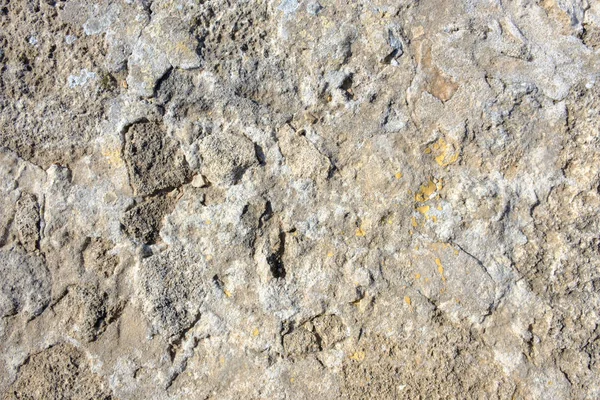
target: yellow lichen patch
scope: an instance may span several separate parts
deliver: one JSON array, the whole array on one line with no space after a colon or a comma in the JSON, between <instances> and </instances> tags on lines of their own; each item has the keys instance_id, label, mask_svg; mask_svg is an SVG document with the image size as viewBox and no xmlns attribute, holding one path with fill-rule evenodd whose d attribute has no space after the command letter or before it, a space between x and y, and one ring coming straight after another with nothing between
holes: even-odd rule
<instances>
[{"instance_id":1,"label":"yellow lichen patch","mask_svg":"<svg viewBox=\"0 0 600 400\"><path fill-rule=\"evenodd\" d=\"M353 353L349 358L355 361L360 362L364 360L366 355L364 351L357 351Z\"/></svg>"},{"instance_id":2,"label":"yellow lichen patch","mask_svg":"<svg viewBox=\"0 0 600 400\"><path fill-rule=\"evenodd\" d=\"M254 328L254 330L252 332L252 336L256 337L259 336L260 333L258 328Z\"/></svg>"},{"instance_id":3,"label":"yellow lichen patch","mask_svg":"<svg viewBox=\"0 0 600 400\"><path fill-rule=\"evenodd\" d=\"M436 258L435 261L436 264L438 268L438 272L441 274L445 273L444 272L444 269L441 262L440 258Z\"/></svg>"},{"instance_id":4,"label":"yellow lichen patch","mask_svg":"<svg viewBox=\"0 0 600 400\"><path fill-rule=\"evenodd\" d=\"M411 223L412 227L417 227L418 225L416 218L416 217L413 216L411 220Z\"/></svg>"},{"instance_id":5,"label":"yellow lichen patch","mask_svg":"<svg viewBox=\"0 0 600 400\"><path fill-rule=\"evenodd\" d=\"M425 154L430 154L432 152L431 148L427 147L424 151Z\"/></svg>"},{"instance_id":6,"label":"yellow lichen patch","mask_svg":"<svg viewBox=\"0 0 600 400\"><path fill-rule=\"evenodd\" d=\"M411 304L411 298L409 296L405 296L404 299L405 303L410 306Z\"/></svg>"},{"instance_id":7,"label":"yellow lichen patch","mask_svg":"<svg viewBox=\"0 0 600 400\"><path fill-rule=\"evenodd\" d=\"M454 150L452 146L448 144L444 138L439 138L437 142L432 146L435 151L435 160L438 165L445 167L456 162L459 157L459 152Z\"/></svg>"},{"instance_id":8,"label":"yellow lichen patch","mask_svg":"<svg viewBox=\"0 0 600 400\"><path fill-rule=\"evenodd\" d=\"M428 200L432 196L430 195L434 194L437 188L436 184L430 179L429 178L428 182L421 185L419 190L420 191L415 194L415 201L420 202L424 202Z\"/></svg>"},{"instance_id":9,"label":"yellow lichen patch","mask_svg":"<svg viewBox=\"0 0 600 400\"><path fill-rule=\"evenodd\" d=\"M357 228L355 234L358 237L364 237L366 235L366 231L362 227Z\"/></svg>"},{"instance_id":10,"label":"yellow lichen patch","mask_svg":"<svg viewBox=\"0 0 600 400\"><path fill-rule=\"evenodd\" d=\"M334 256L334 253L331 251L330 250L327 254L327 257L330 258Z\"/></svg>"},{"instance_id":11,"label":"yellow lichen patch","mask_svg":"<svg viewBox=\"0 0 600 400\"><path fill-rule=\"evenodd\" d=\"M437 157L436 156L436 161L439 165L444 166L444 167L454 163L458 160L459 155L460 154L456 153L455 154L451 156L447 159L445 155Z\"/></svg>"},{"instance_id":12,"label":"yellow lichen patch","mask_svg":"<svg viewBox=\"0 0 600 400\"><path fill-rule=\"evenodd\" d=\"M102 151L102 155L106 158L109 164L115 166L119 166L123 165L123 161L121 157L121 154L119 149L106 149Z\"/></svg>"},{"instance_id":13,"label":"yellow lichen patch","mask_svg":"<svg viewBox=\"0 0 600 400\"><path fill-rule=\"evenodd\" d=\"M445 281L446 279L443 274L444 274L444 268L442 264L440 259L436 257L435 262L437 266L438 271L442 277L442 280Z\"/></svg>"},{"instance_id":14,"label":"yellow lichen patch","mask_svg":"<svg viewBox=\"0 0 600 400\"><path fill-rule=\"evenodd\" d=\"M431 218L434 223L438 222L437 221L437 217L436 216L432 216Z\"/></svg>"},{"instance_id":15,"label":"yellow lichen patch","mask_svg":"<svg viewBox=\"0 0 600 400\"><path fill-rule=\"evenodd\" d=\"M444 208L440 205L439 205L436 207L438 211L442 211L443 209Z\"/></svg>"},{"instance_id":16,"label":"yellow lichen patch","mask_svg":"<svg viewBox=\"0 0 600 400\"><path fill-rule=\"evenodd\" d=\"M404 175L400 172L398 172L395 174L395 178L397 179L401 179L403 176Z\"/></svg>"},{"instance_id":17,"label":"yellow lichen patch","mask_svg":"<svg viewBox=\"0 0 600 400\"><path fill-rule=\"evenodd\" d=\"M229 290L225 289L223 290L225 291L223 291L226 297L230 298L232 295L232 294Z\"/></svg>"},{"instance_id":18,"label":"yellow lichen patch","mask_svg":"<svg viewBox=\"0 0 600 400\"><path fill-rule=\"evenodd\" d=\"M432 243L428 246L434 251L439 252L444 251L444 250L449 248L450 246L450 244L449 243L441 242L434 242L436 243Z\"/></svg>"},{"instance_id":19,"label":"yellow lichen patch","mask_svg":"<svg viewBox=\"0 0 600 400\"><path fill-rule=\"evenodd\" d=\"M415 275L415 279L418 280L421 278L421 274L420 273L416 273Z\"/></svg>"},{"instance_id":20,"label":"yellow lichen patch","mask_svg":"<svg viewBox=\"0 0 600 400\"><path fill-rule=\"evenodd\" d=\"M427 217L427 215L430 210L430 206L426 205L425 206L417 207L416 210L422 214L426 217Z\"/></svg>"}]
</instances>

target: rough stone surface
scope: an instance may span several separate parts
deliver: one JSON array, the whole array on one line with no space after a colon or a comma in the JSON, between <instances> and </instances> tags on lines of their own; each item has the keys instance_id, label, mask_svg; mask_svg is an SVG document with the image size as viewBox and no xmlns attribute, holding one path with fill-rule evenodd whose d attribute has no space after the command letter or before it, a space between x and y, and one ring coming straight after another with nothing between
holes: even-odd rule
<instances>
[{"instance_id":1,"label":"rough stone surface","mask_svg":"<svg viewBox=\"0 0 600 400\"><path fill-rule=\"evenodd\" d=\"M147 196L163 190L181 186L187 180L189 173L184 156L178 149L178 145L174 140L170 139L157 123L146 122L135 124L127 130L125 137L124 158L128 167L130 182L136 195Z\"/></svg>"},{"instance_id":2,"label":"rough stone surface","mask_svg":"<svg viewBox=\"0 0 600 400\"><path fill-rule=\"evenodd\" d=\"M396 0L256 0L0 0L0 399L597 399L600 395L600 2L589 0Z\"/></svg>"},{"instance_id":3,"label":"rough stone surface","mask_svg":"<svg viewBox=\"0 0 600 400\"><path fill-rule=\"evenodd\" d=\"M85 355L74 346L66 344L59 344L36 354L32 354L26 362L21 366L19 377L8 390L5 399L37 399L42 398L71 399L94 399L107 400L113 398L107 388L101 377L92 373Z\"/></svg>"},{"instance_id":4,"label":"rough stone surface","mask_svg":"<svg viewBox=\"0 0 600 400\"><path fill-rule=\"evenodd\" d=\"M43 259L34 254L28 254L17 248L12 248L0 251L0 273L3 278L0 295L0 316L5 317L14 315L20 313L26 314L30 318L41 313L48 304L50 299L50 276L44 264Z\"/></svg>"}]
</instances>

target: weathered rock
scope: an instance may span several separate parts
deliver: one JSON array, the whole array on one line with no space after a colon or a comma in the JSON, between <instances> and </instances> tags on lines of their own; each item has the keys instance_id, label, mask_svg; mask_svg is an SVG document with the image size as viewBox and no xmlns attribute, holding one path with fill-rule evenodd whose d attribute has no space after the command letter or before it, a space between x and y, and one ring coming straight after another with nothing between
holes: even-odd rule
<instances>
[{"instance_id":1,"label":"weathered rock","mask_svg":"<svg viewBox=\"0 0 600 400\"><path fill-rule=\"evenodd\" d=\"M73 345L67 344L57 344L30 357L21 368L19 377L16 381L8 390L3 398L7 399L32 399L48 397L58 399L98 399L107 400L112 398L110 391L100 377L93 373L84 353Z\"/></svg>"},{"instance_id":2,"label":"weathered rock","mask_svg":"<svg viewBox=\"0 0 600 400\"><path fill-rule=\"evenodd\" d=\"M200 140L199 149L202 159L202 171L209 181L217 185L226 187L238 183L246 170L257 162L254 146L252 142L241 135L230 133L210 135Z\"/></svg>"},{"instance_id":3,"label":"weathered rock","mask_svg":"<svg viewBox=\"0 0 600 400\"><path fill-rule=\"evenodd\" d=\"M4 317L14 315L22 312L30 318L37 316L44 310L50 301L51 277L42 257L36 254L28 254L18 248L0 250L0 272L4 278L2 282L0 296L0 316Z\"/></svg>"},{"instance_id":4,"label":"weathered rock","mask_svg":"<svg viewBox=\"0 0 600 400\"><path fill-rule=\"evenodd\" d=\"M172 210L173 206L174 200L172 195L157 195L146 200L125 213L122 222L127 233L136 240L142 243L153 244L158 238L158 234L161 227L161 221L164 216Z\"/></svg>"},{"instance_id":5,"label":"weathered rock","mask_svg":"<svg viewBox=\"0 0 600 400\"><path fill-rule=\"evenodd\" d=\"M0 393L2 398L237 399L425 398L558 399L599 398L600 322L600 175L600 79L600 2L572 0L490 2L438 0L329 2L310 0L225 1L219 0L71 0L0 0L0 274Z\"/></svg>"},{"instance_id":6,"label":"weathered rock","mask_svg":"<svg viewBox=\"0 0 600 400\"><path fill-rule=\"evenodd\" d=\"M40 239L40 225L39 206L36 197L33 195L28 193L24 193L16 204L15 223L20 242L27 251L33 251L38 247L38 243Z\"/></svg>"},{"instance_id":7,"label":"weathered rock","mask_svg":"<svg viewBox=\"0 0 600 400\"><path fill-rule=\"evenodd\" d=\"M158 123L150 122L135 123L126 130L125 137L124 158L128 167L130 181L136 195L143 196L150 195L162 190L171 190L187 182L190 174L184 155L180 152L177 142L167 136L165 131Z\"/></svg>"},{"instance_id":8,"label":"weathered rock","mask_svg":"<svg viewBox=\"0 0 600 400\"><path fill-rule=\"evenodd\" d=\"M145 314L148 318L152 330L170 340L179 339L181 334L192 326L201 316L200 312L205 296L203 278L206 268L201 260L196 256L191 255L187 258L183 249L170 249L161 253L142 259L138 272L139 294Z\"/></svg>"},{"instance_id":9,"label":"weathered rock","mask_svg":"<svg viewBox=\"0 0 600 400\"><path fill-rule=\"evenodd\" d=\"M88 238L88 242L85 247L82 253L83 257L83 263L85 268L94 272L100 276L107 278L113 274L119 262L119 258L113 251L114 246L108 241L101 238Z\"/></svg>"}]
</instances>

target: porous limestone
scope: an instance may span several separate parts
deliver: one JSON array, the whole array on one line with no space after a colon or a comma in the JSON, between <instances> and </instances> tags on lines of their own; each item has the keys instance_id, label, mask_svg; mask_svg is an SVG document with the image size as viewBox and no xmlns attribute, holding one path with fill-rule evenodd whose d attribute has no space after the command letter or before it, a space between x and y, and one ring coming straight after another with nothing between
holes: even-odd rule
<instances>
[{"instance_id":1,"label":"porous limestone","mask_svg":"<svg viewBox=\"0 0 600 400\"><path fill-rule=\"evenodd\" d=\"M237 0L0 0L0 398L7 399L600 399L600 3L590 0Z\"/></svg>"}]
</instances>

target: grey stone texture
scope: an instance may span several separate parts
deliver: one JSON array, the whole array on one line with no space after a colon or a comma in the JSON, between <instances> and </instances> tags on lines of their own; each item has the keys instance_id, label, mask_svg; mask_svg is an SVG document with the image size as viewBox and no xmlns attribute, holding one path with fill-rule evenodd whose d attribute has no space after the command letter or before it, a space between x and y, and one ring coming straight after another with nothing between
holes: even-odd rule
<instances>
[{"instance_id":1,"label":"grey stone texture","mask_svg":"<svg viewBox=\"0 0 600 400\"><path fill-rule=\"evenodd\" d=\"M600 399L600 2L589 0L318 0L0 0L0 399Z\"/></svg>"}]
</instances>

